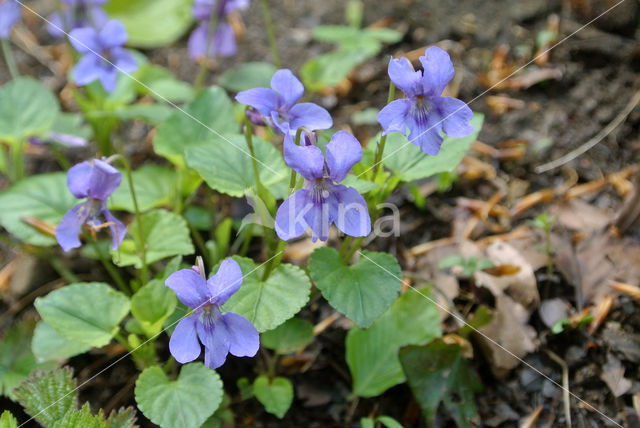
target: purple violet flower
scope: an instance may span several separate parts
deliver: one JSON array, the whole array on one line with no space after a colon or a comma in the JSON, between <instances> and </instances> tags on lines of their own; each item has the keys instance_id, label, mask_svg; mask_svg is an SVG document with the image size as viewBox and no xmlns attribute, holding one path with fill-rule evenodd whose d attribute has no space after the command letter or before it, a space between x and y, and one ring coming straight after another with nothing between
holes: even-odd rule
<instances>
[{"instance_id":1,"label":"purple violet flower","mask_svg":"<svg viewBox=\"0 0 640 428\"><path fill-rule=\"evenodd\" d=\"M21 14L21 4L13 0L0 0L0 39L9 39L11 31L13 27L20 18Z\"/></svg>"},{"instance_id":2,"label":"purple violet flower","mask_svg":"<svg viewBox=\"0 0 640 428\"><path fill-rule=\"evenodd\" d=\"M406 136L409 129L409 141L429 155L437 155L443 140L440 131L454 138L464 137L473 132L474 128L468 122L473 118L473 112L463 101L450 97L442 97L441 95L449 81L453 78L455 70L447 52L437 47L429 47L420 59L425 72L415 71L409 60L404 57L390 60L388 73L393 83L405 93L407 98L393 101L383 108L377 116L378 122L382 125L385 135L391 132L400 132Z\"/></svg>"},{"instance_id":3,"label":"purple violet flower","mask_svg":"<svg viewBox=\"0 0 640 428\"><path fill-rule=\"evenodd\" d=\"M195 61L204 58L212 58L217 56L226 57L231 57L235 55L237 50L235 35L230 25L225 22L220 22L216 27L212 40L208 42L209 22L205 21L200 23L196 29L192 33L188 41L188 47L190 54L190 58Z\"/></svg>"},{"instance_id":4,"label":"purple violet flower","mask_svg":"<svg viewBox=\"0 0 640 428\"><path fill-rule=\"evenodd\" d=\"M64 36L73 29L85 27L92 27L96 29L101 29L108 20L108 16L102 7L108 0L62 0L66 7L62 12L56 11L48 18L47 29L50 35L55 38L60 38Z\"/></svg>"},{"instance_id":5,"label":"purple violet flower","mask_svg":"<svg viewBox=\"0 0 640 428\"><path fill-rule=\"evenodd\" d=\"M205 346L205 366L214 369L224 364L228 353L239 357L255 355L259 348L259 334L250 321L241 315L229 312L221 313L220 308L242 285L243 275L238 263L232 259L226 259L221 264L216 274L206 280L203 271L194 266L194 269L182 269L170 275L166 280L165 285L173 290L181 302L193 310L191 314L180 320L171 336L169 344L170 352L178 362L184 364L194 360L202 353L199 341Z\"/></svg>"},{"instance_id":6,"label":"purple violet flower","mask_svg":"<svg viewBox=\"0 0 640 428\"><path fill-rule=\"evenodd\" d=\"M236 10L246 9L249 4L249 0L195 0L192 9L192 14L199 24L189 37L188 46L191 59L195 61L205 58L212 58L216 56L227 57L235 56L237 49L235 35L233 30L226 20L227 15ZM211 36L210 33L211 18L214 12L216 15L216 23L215 30Z\"/></svg>"},{"instance_id":7,"label":"purple violet flower","mask_svg":"<svg viewBox=\"0 0 640 428\"><path fill-rule=\"evenodd\" d=\"M84 54L75 66L73 73L76 83L82 87L96 80L100 80L105 90L111 92L115 91L118 71L129 73L136 70L138 66L133 56L122 47L128 38L124 25L116 20L109 20L99 32L89 27L78 28L71 31L69 37L71 43L78 52Z\"/></svg>"},{"instance_id":8,"label":"purple violet flower","mask_svg":"<svg viewBox=\"0 0 640 428\"><path fill-rule=\"evenodd\" d=\"M79 235L84 224L88 225L92 233L109 226L112 237L112 249L117 249L122 242L126 233L126 227L110 213L106 206L106 200L116 189L122 180L121 173L111 165L102 160L94 159L95 160L82 162L69 169L67 176L67 185L72 194L77 198L87 198L85 202L80 203L68 211L63 217L56 229L56 239L65 252L81 246ZM100 220L100 216L104 217L105 222Z\"/></svg>"},{"instance_id":9,"label":"purple violet flower","mask_svg":"<svg viewBox=\"0 0 640 428\"><path fill-rule=\"evenodd\" d=\"M305 88L289 69L280 69L273 76L271 82L271 89L265 88L254 88L238 93L235 98L239 102L255 108L273 128L284 134L295 135L298 129L303 126L311 130L329 129L333 124L330 114L323 108L313 103L296 103L301 98Z\"/></svg>"},{"instance_id":10,"label":"purple violet flower","mask_svg":"<svg viewBox=\"0 0 640 428\"><path fill-rule=\"evenodd\" d=\"M351 167L362 159L362 150L360 144L352 135L345 131L337 131L326 146L326 159L319 147L312 145L297 146L289 134L285 135L284 148L284 156L287 164L305 178L305 185L283 202L277 210L275 223L278 236L284 241L300 236L310 227L312 231L312 240L327 241L330 224L334 223L345 234L356 237L367 236L371 230L371 223L366 202L356 189L335 183L343 181Z\"/></svg>"}]
</instances>

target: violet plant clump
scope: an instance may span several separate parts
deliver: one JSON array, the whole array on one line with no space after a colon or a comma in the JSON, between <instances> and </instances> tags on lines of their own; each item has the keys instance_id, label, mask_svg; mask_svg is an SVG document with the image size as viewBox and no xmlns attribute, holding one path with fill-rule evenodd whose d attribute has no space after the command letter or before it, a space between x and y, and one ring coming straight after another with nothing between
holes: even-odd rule
<instances>
[{"instance_id":1,"label":"violet plant clump","mask_svg":"<svg viewBox=\"0 0 640 428\"><path fill-rule=\"evenodd\" d=\"M70 32L69 39L74 48L83 55L74 68L73 75L77 85L84 86L96 80L100 81L104 89L108 92L113 92L116 87L118 73L132 73L138 68L135 58L122 47L128 39L126 30L123 24L116 20L109 20L100 30L90 27L76 28Z\"/></svg>"},{"instance_id":2,"label":"violet plant clump","mask_svg":"<svg viewBox=\"0 0 640 428\"><path fill-rule=\"evenodd\" d=\"M444 138L440 134L441 130L450 137L461 138L470 134L475 130L468 122L474 117L471 109L462 101L455 98L440 96L454 75L454 67L447 52L437 47L429 47L420 58L424 71L416 71L406 57L391 60L388 67L388 73L393 83L405 93L407 98L393 101L381 110L377 116L378 121L384 129L384 134L397 131L407 136L407 128L410 142L429 155L437 155Z\"/></svg>"},{"instance_id":3,"label":"violet plant clump","mask_svg":"<svg viewBox=\"0 0 640 428\"><path fill-rule=\"evenodd\" d=\"M343 316L356 326L345 336L346 360L353 379L353 396L372 397L405 380L398 359L400 345L423 345L441 334L438 309L421 297L402 292L402 269L392 251L385 253L368 244L377 238L384 204L398 187L431 177L432 173L420 174L424 159L443 164L431 169L454 170L466 150L459 137L478 131L470 123L472 112L462 101L441 96L454 71L447 52L430 47L421 59L424 71L415 71L406 58L390 61L389 77L408 97L394 101L394 85L390 85L389 104L377 114L383 134L366 142L360 128L351 131L348 121L334 120L326 108L302 98L306 91L316 91L301 70L305 86L290 69L274 64L252 64L221 84L236 97L219 87L204 86L211 58L233 56L238 49L230 15L249 6L249 0L194 0L191 12L197 23L182 52L201 64L194 86L180 80L168 70L124 46L148 49L146 40L121 9L105 0L62 0L61 9L52 15L49 30L54 37L68 31L70 44L81 55L66 55L76 61L71 74L76 85L66 85L71 97L55 95L46 86L27 78L17 78L0 93L0 112L8 111L5 105L24 105L23 129L13 130L0 114L0 141L10 147L8 160L19 159L12 147L47 144L61 170L29 177L17 173L10 189L0 191L0 206L11 206L8 214L0 210L0 225L38 256L42 255L68 284L37 299L35 305L41 317L31 346L38 358L57 362L94 349L95 354L116 340L139 369L134 394L139 411L158 426L202 426L209 419L216 424L230 404L220 404L225 391L218 372L226 379L251 364L237 384L246 386L242 399L257 398L267 411L282 419L293 400L295 390L279 357L305 349L317 334L313 324L330 326L316 314L332 312L333 321ZM400 132L421 149L411 146L399 133L389 138L390 144L408 143L403 160L388 163L383 150L388 133ZM352 30L341 26L334 36L346 35L343 52L362 50L360 23ZM83 234L90 246L72 254L90 265L79 280L73 263L53 247L57 242L64 252L81 247ZM379 29L366 32L379 50L394 34ZM408 335L399 327L407 312L416 315L417 334ZM279 61L266 0L262 4L275 63ZM461 144L455 155L432 158L443 144ZM240 225L238 214L247 208L240 198L249 197L255 213ZM391 332L396 336L368 345L366 334ZM325 77L336 68L319 61L312 72ZM313 249L296 260L291 241ZM191 23L189 14L173 41L185 36ZM228 360L228 356L255 357L260 351L260 357L252 362ZM391 371L370 362L378 360L397 363ZM94 160L73 163L89 150ZM63 341L67 345L53 352L47 347ZM0 0L0 12L12 4L13 0ZM360 383L375 378L378 390ZM123 21L109 19L103 6ZM204 264L216 273L207 278ZM127 212L118 220L112 212ZM95 259L103 266L93 270ZM411 169L412 178L401 175Z\"/></svg>"},{"instance_id":4,"label":"violet plant clump","mask_svg":"<svg viewBox=\"0 0 640 428\"><path fill-rule=\"evenodd\" d=\"M195 360L201 353L200 342L205 347L205 366L214 369L224 364L228 353L240 357L246 356L252 357L257 353L259 346L259 336L257 331L248 319L238 314L230 312L221 313L220 307L235 293L240 289L243 279L242 271L234 259L226 259L221 263L217 273L207 280L202 265L180 270L170 275L166 280L165 285L173 290L182 303L193 310L191 314L180 320L171 336L169 346L171 353L177 361L184 364Z\"/></svg>"},{"instance_id":5,"label":"violet plant clump","mask_svg":"<svg viewBox=\"0 0 640 428\"><path fill-rule=\"evenodd\" d=\"M329 113L323 108L313 103L298 103L304 92L304 87L289 69L280 69L274 74L271 80L271 88L255 88L240 92L236 96L236 100L255 109L262 117L264 121L277 131L283 134L295 135L299 127L305 127L311 130L322 130L330 128L333 122ZM254 122L258 122L252 113L251 117Z\"/></svg>"},{"instance_id":6,"label":"violet plant clump","mask_svg":"<svg viewBox=\"0 0 640 428\"><path fill-rule=\"evenodd\" d=\"M83 225L87 225L92 234L106 227L110 230L112 238L112 249L117 249L122 242L126 233L126 228L123 223L114 217L107 208L106 203L107 199L117 188L121 184L122 177L120 172L104 160L95 159L83 162L72 167L67 173L67 184L70 191L77 199L86 198L86 201L75 206L66 213L56 228L55 234L58 242L65 252L81 246L79 236L82 231Z\"/></svg>"}]
</instances>

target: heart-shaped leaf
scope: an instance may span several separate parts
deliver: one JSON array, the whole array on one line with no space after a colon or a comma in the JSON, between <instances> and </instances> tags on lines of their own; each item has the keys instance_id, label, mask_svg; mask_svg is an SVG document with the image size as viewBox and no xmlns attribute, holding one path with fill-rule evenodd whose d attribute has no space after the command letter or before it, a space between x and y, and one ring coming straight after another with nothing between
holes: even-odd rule
<instances>
[{"instance_id":1,"label":"heart-shaped leaf","mask_svg":"<svg viewBox=\"0 0 640 428\"><path fill-rule=\"evenodd\" d=\"M441 340L436 340L424 346L407 346L400 350L399 357L406 377L415 397L422 409L427 425L435 424L435 416L440 402L442 401L448 412L454 419L458 427L467 427L476 426L474 420L477 416L474 394L482 390L482 385L478 377L463 356L463 352L459 344L448 344Z\"/></svg>"},{"instance_id":2,"label":"heart-shaped leaf","mask_svg":"<svg viewBox=\"0 0 640 428\"><path fill-rule=\"evenodd\" d=\"M401 269L394 257L385 253L363 251L357 262L351 266L344 265L340 260L339 254L335 249L328 247L322 247L315 250L312 255L309 266L311 276L317 286L331 305L362 328L368 328L392 304L401 288Z\"/></svg>"},{"instance_id":3,"label":"heart-shaped leaf","mask_svg":"<svg viewBox=\"0 0 640 428\"><path fill-rule=\"evenodd\" d=\"M185 150L186 161L189 166L197 171L210 187L223 193L236 197L242 196L256 185L251 155L250 151L244 137L240 135L229 135L224 139L219 139L208 144L190 147ZM276 198L284 198L287 193L290 175L290 169L285 165L281 153L270 143L257 137L253 137L253 142L261 183L271 191Z\"/></svg>"},{"instance_id":4,"label":"heart-shaped leaf","mask_svg":"<svg viewBox=\"0 0 640 428\"><path fill-rule=\"evenodd\" d=\"M65 173L59 173L41 174L29 177L19 182L0 194L0 224L18 239L29 244L43 246L52 245L57 242L54 238L39 231L22 220L26 217L33 217L54 225L58 223L67 211L79 202L67 189Z\"/></svg>"},{"instance_id":5,"label":"heart-shaped leaf","mask_svg":"<svg viewBox=\"0 0 640 428\"><path fill-rule=\"evenodd\" d=\"M156 366L150 367L144 370L136 382L135 395L138 407L148 419L164 428L198 428L214 413L221 403L223 395L223 384L218 374L214 371L205 367L202 363L191 363L183 366L179 376L175 381L170 381L160 367Z\"/></svg>"},{"instance_id":6,"label":"heart-shaped leaf","mask_svg":"<svg viewBox=\"0 0 640 428\"><path fill-rule=\"evenodd\" d=\"M194 250L190 237L189 229L184 218L172 212L164 210L155 210L142 215L141 220L146 249L146 260L148 264L171 256L192 254ZM143 245L139 242L138 223L135 221L129 225L128 234L133 239L125 239L119 249L112 252L113 261L120 266L126 266L133 265L138 268L142 268L142 262L138 249Z\"/></svg>"},{"instance_id":7,"label":"heart-shaped leaf","mask_svg":"<svg viewBox=\"0 0 640 428\"><path fill-rule=\"evenodd\" d=\"M129 37L128 43L133 46L147 48L159 47L175 41L187 31L192 22L191 8L191 2L183 0L138 0L134 1L124 0L110 0L105 7L111 18L118 19L125 25Z\"/></svg>"},{"instance_id":8,"label":"heart-shaped leaf","mask_svg":"<svg viewBox=\"0 0 640 428\"><path fill-rule=\"evenodd\" d=\"M239 257L233 257L239 264L244 275L243 282L240 288L222 308L226 311L235 312L249 319L260 333L275 328L296 314L308 302L311 285L308 277L302 269L290 264L282 264L272 272L266 281L262 281L262 275L264 271L264 266L257 267L251 259Z\"/></svg>"},{"instance_id":9,"label":"heart-shaped leaf","mask_svg":"<svg viewBox=\"0 0 640 428\"><path fill-rule=\"evenodd\" d=\"M129 313L130 303L128 298L105 283L94 282L90 283L76 283L63 287L35 300L35 306L43 320L63 336L71 340L97 347L107 345L119 328L118 324Z\"/></svg>"},{"instance_id":10,"label":"heart-shaped leaf","mask_svg":"<svg viewBox=\"0 0 640 428\"><path fill-rule=\"evenodd\" d=\"M131 300L131 312L140 324L140 326L147 336L151 338L160 333L164 322L174 311L177 301L175 294L172 290L164 286L164 281L158 280L152 280L135 293Z\"/></svg>"},{"instance_id":11,"label":"heart-shaped leaf","mask_svg":"<svg viewBox=\"0 0 640 428\"><path fill-rule=\"evenodd\" d=\"M62 360L81 354L91 349L91 345L69 339L59 333L52 327L44 321L40 321L36 326L32 341L32 350L38 362Z\"/></svg>"},{"instance_id":12,"label":"heart-shaped leaf","mask_svg":"<svg viewBox=\"0 0 640 428\"><path fill-rule=\"evenodd\" d=\"M379 395L390 387L403 382L405 378L398 357L398 351L403 345L414 344L419 345L427 343L441 334L439 311L428 291L410 289L398 298L388 310L367 329L354 328L349 331L346 341L346 359L353 378L353 392L359 396L368 397Z\"/></svg>"},{"instance_id":13,"label":"heart-shaped leaf","mask_svg":"<svg viewBox=\"0 0 640 428\"><path fill-rule=\"evenodd\" d=\"M263 405L266 411L282 419L293 402L294 394L293 386L287 378L281 377L276 377L270 381L267 375L261 375L254 380L253 387L253 391L256 397Z\"/></svg>"},{"instance_id":14,"label":"heart-shaped leaf","mask_svg":"<svg viewBox=\"0 0 640 428\"><path fill-rule=\"evenodd\" d=\"M262 62L250 62L243 63L238 66L228 70L221 75L219 79L219 84L229 91L238 92L253 88L266 87L270 87L270 81L276 70L275 66L270 63Z\"/></svg>"},{"instance_id":15,"label":"heart-shaped leaf","mask_svg":"<svg viewBox=\"0 0 640 428\"><path fill-rule=\"evenodd\" d=\"M15 144L23 141L29 137L44 137L53 125L59 113L59 105L57 100L50 90L34 79L27 77L20 77L0 87L0 141L4 141L10 144Z\"/></svg>"},{"instance_id":16,"label":"heart-shaped leaf","mask_svg":"<svg viewBox=\"0 0 640 428\"><path fill-rule=\"evenodd\" d=\"M284 354L293 352L303 348L313 341L313 325L309 321L298 318L291 318L276 328L265 332L261 336L261 344L270 349L274 350L280 354Z\"/></svg>"},{"instance_id":17,"label":"heart-shaped leaf","mask_svg":"<svg viewBox=\"0 0 640 428\"><path fill-rule=\"evenodd\" d=\"M180 110L175 110L169 119L159 126L153 143L156 153L166 157L177 165L184 165L184 152L186 148L214 142L220 142L222 135L233 134L239 132L239 125L236 121L233 112L232 103L224 90L218 87L210 87L199 94L195 99Z\"/></svg>"}]
</instances>

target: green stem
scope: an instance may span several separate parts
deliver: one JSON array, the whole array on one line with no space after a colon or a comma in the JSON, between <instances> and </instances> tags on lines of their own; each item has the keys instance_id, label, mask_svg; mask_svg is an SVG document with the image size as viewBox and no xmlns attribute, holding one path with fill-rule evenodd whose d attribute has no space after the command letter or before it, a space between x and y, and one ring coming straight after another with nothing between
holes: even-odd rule
<instances>
[{"instance_id":1,"label":"green stem","mask_svg":"<svg viewBox=\"0 0 640 428\"><path fill-rule=\"evenodd\" d=\"M260 180L259 172L253 144L252 139L252 126L250 121L245 114L245 138L250 152L253 170L255 178L256 185L256 189L258 196L263 197L261 196L263 186Z\"/></svg>"},{"instance_id":2,"label":"green stem","mask_svg":"<svg viewBox=\"0 0 640 428\"><path fill-rule=\"evenodd\" d=\"M141 214L137 200L130 165L126 158L123 156L118 158L124 164L131 195L133 203L137 226L140 255L142 261L141 282L142 287L148 282L148 269L146 255L146 243L145 241L141 218Z\"/></svg>"},{"instance_id":3,"label":"green stem","mask_svg":"<svg viewBox=\"0 0 640 428\"><path fill-rule=\"evenodd\" d=\"M381 138L376 150L374 161L373 170L373 179L372 181L376 182L377 175L381 168L380 167L385 146L387 138L384 134ZM391 103L395 97L395 86L393 82L390 82L387 104Z\"/></svg>"},{"instance_id":4,"label":"green stem","mask_svg":"<svg viewBox=\"0 0 640 428\"><path fill-rule=\"evenodd\" d=\"M189 225L195 243L198 248L202 254L206 262L207 266L211 266L211 257L209 252L206 246L203 238L199 231L193 226Z\"/></svg>"},{"instance_id":5,"label":"green stem","mask_svg":"<svg viewBox=\"0 0 640 428\"><path fill-rule=\"evenodd\" d=\"M343 263L347 264L351 259L355 253L357 251L360 249L365 237L358 237L344 258L342 259Z\"/></svg>"},{"instance_id":6,"label":"green stem","mask_svg":"<svg viewBox=\"0 0 640 428\"><path fill-rule=\"evenodd\" d=\"M71 167L71 163L68 159L60 149L54 145L51 145L51 150L60 166L64 169L67 170Z\"/></svg>"},{"instance_id":7,"label":"green stem","mask_svg":"<svg viewBox=\"0 0 640 428\"><path fill-rule=\"evenodd\" d=\"M76 283L80 281L76 275L63 264L61 260L54 256L47 257L50 264L55 271L59 274L61 278L70 283Z\"/></svg>"},{"instance_id":8,"label":"green stem","mask_svg":"<svg viewBox=\"0 0 640 428\"><path fill-rule=\"evenodd\" d=\"M241 256L245 256L246 255L251 241L253 230L254 224L252 223L247 226L247 227L244 232L244 238L242 244L242 246L239 252L240 257Z\"/></svg>"},{"instance_id":9,"label":"green stem","mask_svg":"<svg viewBox=\"0 0 640 428\"><path fill-rule=\"evenodd\" d=\"M281 68L281 64L277 46L277 44L270 12L269 7L267 0L261 0L262 13L264 17L267 34L273 62L277 69Z\"/></svg>"},{"instance_id":10,"label":"green stem","mask_svg":"<svg viewBox=\"0 0 640 428\"><path fill-rule=\"evenodd\" d=\"M217 5L212 12L209 23L207 31L207 35L204 58L202 60L198 74L195 81L194 87L196 92L199 92L202 88L209 70L208 69L209 51L215 35L215 31L217 26L218 16L218 10Z\"/></svg>"},{"instance_id":11,"label":"green stem","mask_svg":"<svg viewBox=\"0 0 640 428\"><path fill-rule=\"evenodd\" d=\"M262 279L262 281L266 281L269 277L272 272L279 266L281 261L284 254L284 250L287 242L283 240L279 240L276 249L275 256L270 260L265 269Z\"/></svg>"},{"instance_id":12,"label":"green stem","mask_svg":"<svg viewBox=\"0 0 640 428\"><path fill-rule=\"evenodd\" d=\"M129 343L120 332L117 332L114 336L115 339L120 343L129 351L133 350L132 349Z\"/></svg>"},{"instance_id":13,"label":"green stem","mask_svg":"<svg viewBox=\"0 0 640 428\"><path fill-rule=\"evenodd\" d=\"M24 177L24 144L21 140L17 144L11 145L9 147L11 154L12 172L11 177L14 182L19 180Z\"/></svg>"},{"instance_id":14,"label":"green stem","mask_svg":"<svg viewBox=\"0 0 640 428\"><path fill-rule=\"evenodd\" d=\"M99 259L107 272L116 284L121 291L127 295L132 295L131 291L113 264L112 261L97 243L89 236L87 232L84 232L84 235L87 242L90 242Z\"/></svg>"},{"instance_id":15,"label":"green stem","mask_svg":"<svg viewBox=\"0 0 640 428\"><path fill-rule=\"evenodd\" d=\"M347 235L343 242L339 251L339 255L340 259L344 258L351 243L353 239L353 237L349 235Z\"/></svg>"},{"instance_id":16,"label":"green stem","mask_svg":"<svg viewBox=\"0 0 640 428\"><path fill-rule=\"evenodd\" d=\"M171 355L163 367L163 370L165 374L167 374L172 370L175 365L176 359L172 356Z\"/></svg>"},{"instance_id":17,"label":"green stem","mask_svg":"<svg viewBox=\"0 0 640 428\"><path fill-rule=\"evenodd\" d=\"M17 79L20 75L11 47L8 40L2 38L1 43L4 58L10 73L12 79Z\"/></svg>"}]
</instances>

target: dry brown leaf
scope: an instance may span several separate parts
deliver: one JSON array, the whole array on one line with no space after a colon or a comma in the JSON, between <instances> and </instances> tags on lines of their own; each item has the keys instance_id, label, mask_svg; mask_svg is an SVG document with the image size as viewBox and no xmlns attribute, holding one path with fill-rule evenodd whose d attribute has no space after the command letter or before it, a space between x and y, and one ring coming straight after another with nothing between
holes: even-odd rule
<instances>
[{"instance_id":1,"label":"dry brown leaf","mask_svg":"<svg viewBox=\"0 0 640 428\"><path fill-rule=\"evenodd\" d=\"M516 266L520 269L515 274L504 276L494 276L482 271L476 272L474 276L477 285L487 288L496 296L502 293L506 293L519 303L528 308L532 308L537 307L540 301L534 272L528 261L512 246L504 242L495 242L486 248L487 258L495 265L511 265Z\"/></svg>"},{"instance_id":2,"label":"dry brown leaf","mask_svg":"<svg viewBox=\"0 0 640 428\"><path fill-rule=\"evenodd\" d=\"M496 375L502 377L519 364L522 357L536 349L533 340L536 335L535 329L528 325L529 311L508 296L500 293L496 298L496 308L493 312L492 322L478 330L483 334L477 336L483 351L491 362L492 369Z\"/></svg>"},{"instance_id":3,"label":"dry brown leaf","mask_svg":"<svg viewBox=\"0 0 640 428\"><path fill-rule=\"evenodd\" d=\"M628 379L624 377L625 368L622 365L618 359L609 354L607 357L607 364L603 365L600 377L607 385L615 397L619 397L629 391L633 383Z\"/></svg>"},{"instance_id":4,"label":"dry brown leaf","mask_svg":"<svg viewBox=\"0 0 640 428\"><path fill-rule=\"evenodd\" d=\"M619 292L626 294L635 299L640 301L640 287L635 286L628 284L615 281L609 281L610 287Z\"/></svg>"},{"instance_id":5,"label":"dry brown leaf","mask_svg":"<svg viewBox=\"0 0 640 428\"><path fill-rule=\"evenodd\" d=\"M586 234L590 234L605 227L611 220L611 216L602 210L595 207L579 199L563 200L554 205L550 210L551 214L556 218L556 222L571 230L578 231Z\"/></svg>"},{"instance_id":6,"label":"dry brown leaf","mask_svg":"<svg viewBox=\"0 0 640 428\"><path fill-rule=\"evenodd\" d=\"M589 335L593 335L604 321L609 313L612 307L614 299L612 295L604 296L596 306L592 314L593 315L593 319L589 326L587 331Z\"/></svg>"}]
</instances>

